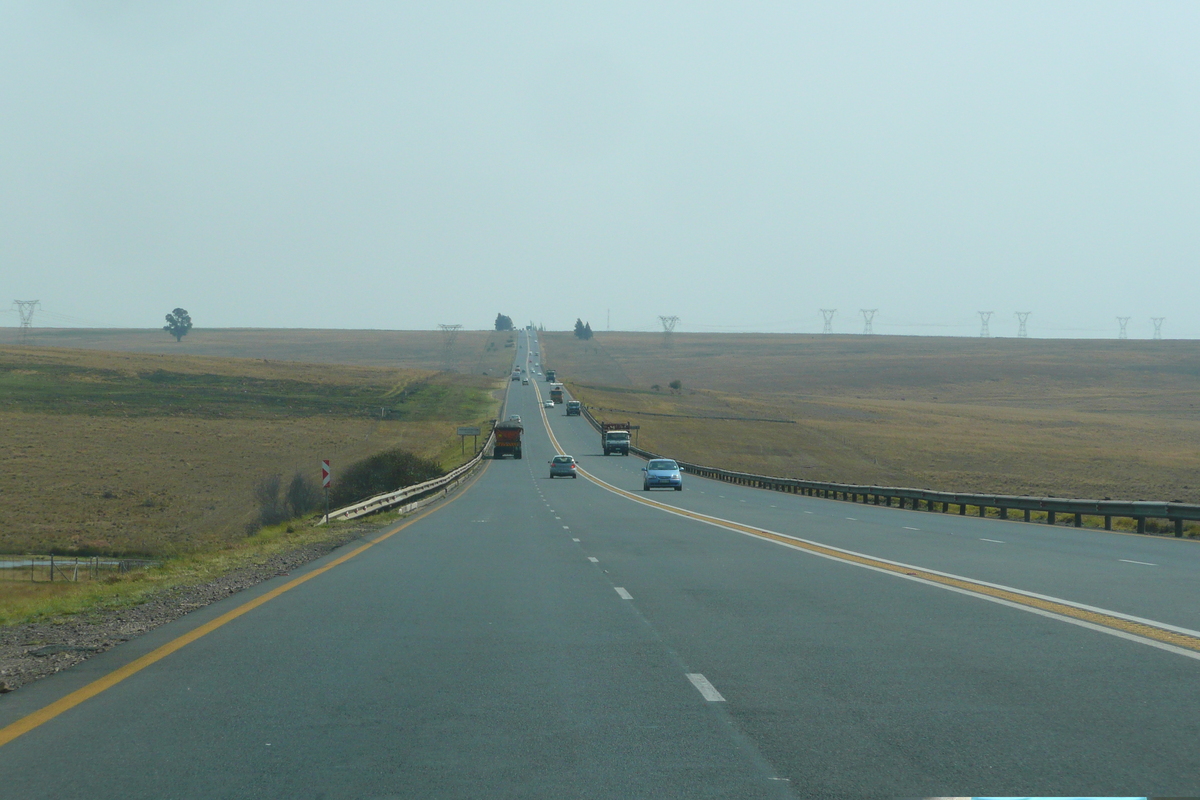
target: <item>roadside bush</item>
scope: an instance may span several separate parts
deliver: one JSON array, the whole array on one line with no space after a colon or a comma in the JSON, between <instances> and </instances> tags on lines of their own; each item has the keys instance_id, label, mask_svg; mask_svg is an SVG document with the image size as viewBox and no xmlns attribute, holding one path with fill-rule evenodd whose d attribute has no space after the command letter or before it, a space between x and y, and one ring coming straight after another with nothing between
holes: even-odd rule
<instances>
[{"instance_id":1,"label":"roadside bush","mask_svg":"<svg viewBox=\"0 0 1200 800\"><path fill-rule=\"evenodd\" d=\"M397 490L403 487L430 480L441 475L442 471L437 462L401 449L394 449L376 455L353 464L335 479L331 492L331 507L338 508L380 494Z\"/></svg>"},{"instance_id":2,"label":"roadside bush","mask_svg":"<svg viewBox=\"0 0 1200 800\"><path fill-rule=\"evenodd\" d=\"M281 474L274 474L260 479L253 490L259 510L257 523L249 526L249 532L253 532L264 526L269 526L307 514L317 508L321 503L322 495L315 482L300 472L296 472L284 491Z\"/></svg>"}]
</instances>

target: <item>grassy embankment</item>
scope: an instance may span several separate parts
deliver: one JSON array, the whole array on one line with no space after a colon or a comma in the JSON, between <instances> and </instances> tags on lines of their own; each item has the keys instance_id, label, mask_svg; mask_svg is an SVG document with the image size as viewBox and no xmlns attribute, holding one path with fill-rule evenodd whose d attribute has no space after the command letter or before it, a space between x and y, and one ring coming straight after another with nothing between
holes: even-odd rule
<instances>
[{"instance_id":1,"label":"grassy embankment","mask_svg":"<svg viewBox=\"0 0 1200 800\"><path fill-rule=\"evenodd\" d=\"M166 559L163 568L127 576L112 583L23 583L0 580L0 623L137 600L146 593L176 584L201 581L288 548L339 535L335 529L317 529L302 520L247 536L257 518L254 484L270 474L319 476L319 459L332 458L335 470L382 450L401 447L451 467L462 461L455 426L482 423L497 414L500 381L488 376L439 373L415 368L386 368L170 355L133 354L35 347L0 349L0 421L10 465L0 475L6 518L0 529L0 553L123 553ZM494 375L507 373L512 351L504 347L506 336L481 334L477 352L467 355ZM353 341L345 338L340 347L353 352Z\"/></svg>"},{"instance_id":2,"label":"grassy embankment","mask_svg":"<svg viewBox=\"0 0 1200 800\"><path fill-rule=\"evenodd\" d=\"M989 493L1200 502L1200 341L1096 341L724 334L675 334L668 350L661 334L597 333L594 340L582 343L569 334L545 333L545 365L559 369L573 393L604 416L640 423L640 444L647 449L704 464L787 477ZM789 420L785 422L701 419L716 416ZM667 388L674 379L683 383L680 393Z\"/></svg>"}]
</instances>

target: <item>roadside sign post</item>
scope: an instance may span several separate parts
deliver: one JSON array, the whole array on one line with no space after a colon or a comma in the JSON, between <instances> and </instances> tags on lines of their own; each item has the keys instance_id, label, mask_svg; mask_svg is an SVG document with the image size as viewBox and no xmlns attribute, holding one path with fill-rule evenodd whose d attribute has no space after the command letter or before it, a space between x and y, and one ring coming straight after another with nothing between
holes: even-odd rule
<instances>
[{"instance_id":1,"label":"roadside sign post","mask_svg":"<svg viewBox=\"0 0 1200 800\"><path fill-rule=\"evenodd\" d=\"M480 434L480 428L472 426L463 426L457 428L457 433L460 437L460 453L465 455L465 437L470 436L474 437L473 448L474 446L474 452L478 452L478 437Z\"/></svg>"},{"instance_id":2,"label":"roadside sign post","mask_svg":"<svg viewBox=\"0 0 1200 800\"><path fill-rule=\"evenodd\" d=\"M328 525L329 517L329 492L331 485L331 472L330 461L326 459L321 461L322 469L322 487L324 491L325 507L325 513L324 522Z\"/></svg>"}]
</instances>

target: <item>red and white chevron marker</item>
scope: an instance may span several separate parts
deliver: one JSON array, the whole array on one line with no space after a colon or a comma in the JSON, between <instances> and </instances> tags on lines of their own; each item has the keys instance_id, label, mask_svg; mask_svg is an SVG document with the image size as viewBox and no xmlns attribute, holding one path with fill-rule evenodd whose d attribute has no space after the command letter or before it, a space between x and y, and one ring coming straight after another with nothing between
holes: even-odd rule
<instances>
[{"instance_id":1,"label":"red and white chevron marker","mask_svg":"<svg viewBox=\"0 0 1200 800\"><path fill-rule=\"evenodd\" d=\"M322 488L328 488L331 486L331 469L329 460L321 460L322 468Z\"/></svg>"}]
</instances>

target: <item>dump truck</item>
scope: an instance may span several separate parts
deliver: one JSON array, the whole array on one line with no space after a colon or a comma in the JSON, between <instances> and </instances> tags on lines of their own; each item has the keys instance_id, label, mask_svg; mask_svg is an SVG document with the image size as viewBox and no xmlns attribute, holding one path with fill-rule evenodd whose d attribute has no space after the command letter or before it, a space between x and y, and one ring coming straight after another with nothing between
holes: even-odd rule
<instances>
[{"instance_id":1,"label":"dump truck","mask_svg":"<svg viewBox=\"0 0 1200 800\"><path fill-rule=\"evenodd\" d=\"M545 376L546 382L551 383L556 382L556 370L552 369L545 369Z\"/></svg>"},{"instance_id":2,"label":"dump truck","mask_svg":"<svg viewBox=\"0 0 1200 800\"><path fill-rule=\"evenodd\" d=\"M501 459L506 455L511 455L518 460L522 458L522 446L521 442L523 430L523 425L519 422L510 420L496 424L494 429L495 437L495 443L493 449L493 459Z\"/></svg>"},{"instance_id":3,"label":"dump truck","mask_svg":"<svg viewBox=\"0 0 1200 800\"><path fill-rule=\"evenodd\" d=\"M580 401L574 400L566 402L566 416L577 416L581 415L582 406Z\"/></svg>"},{"instance_id":4,"label":"dump truck","mask_svg":"<svg viewBox=\"0 0 1200 800\"><path fill-rule=\"evenodd\" d=\"M601 422L601 443L604 455L607 456L613 453L618 453L628 457L630 445L630 424L626 422L615 423Z\"/></svg>"},{"instance_id":5,"label":"dump truck","mask_svg":"<svg viewBox=\"0 0 1200 800\"><path fill-rule=\"evenodd\" d=\"M550 399L556 404L560 404L564 402L564 390L562 384L553 384L550 389Z\"/></svg>"}]
</instances>

